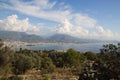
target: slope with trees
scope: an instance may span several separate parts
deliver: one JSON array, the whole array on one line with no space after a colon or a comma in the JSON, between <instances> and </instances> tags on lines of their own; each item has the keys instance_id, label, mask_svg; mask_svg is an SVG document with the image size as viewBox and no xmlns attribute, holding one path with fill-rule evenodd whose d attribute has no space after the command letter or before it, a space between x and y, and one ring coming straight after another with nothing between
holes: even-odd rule
<instances>
[{"instance_id":1,"label":"slope with trees","mask_svg":"<svg viewBox=\"0 0 120 80\"><path fill-rule=\"evenodd\" d=\"M118 45L110 44L103 45L103 48L99 50L101 51L101 52L97 54L93 53L94 52L89 51L85 53L80 53L73 49L69 49L65 52L61 52L53 50L33 50L21 49L17 51L12 50L4 45L2 40L0 40L0 80L25 80L21 78L25 78L23 77L27 75L27 77L31 76L34 78L31 80L40 79L42 80L47 79L64 79L70 80L71 76L72 78L75 76L79 76L79 80L108 80L112 79L115 80L119 80L120 78L120 42ZM27 79L29 80L29 78Z\"/></svg>"}]
</instances>

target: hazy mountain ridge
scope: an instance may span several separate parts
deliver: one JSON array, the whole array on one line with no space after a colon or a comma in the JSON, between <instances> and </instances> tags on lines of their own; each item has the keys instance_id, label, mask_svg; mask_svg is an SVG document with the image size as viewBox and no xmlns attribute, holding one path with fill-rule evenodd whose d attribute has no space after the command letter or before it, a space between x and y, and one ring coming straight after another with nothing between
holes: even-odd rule
<instances>
[{"instance_id":1,"label":"hazy mountain ridge","mask_svg":"<svg viewBox=\"0 0 120 80\"><path fill-rule=\"evenodd\" d=\"M41 37L40 36L27 34L23 32L7 31L0 31L0 37L1 39L10 41L10 40L14 41L18 41L29 42L40 42L45 40Z\"/></svg>"},{"instance_id":2,"label":"hazy mountain ridge","mask_svg":"<svg viewBox=\"0 0 120 80\"><path fill-rule=\"evenodd\" d=\"M30 42L56 42L71 43L91 43L102 42L106 42L106 41L94 39L85 39L79 38L64 34L55 34L47 38L42 37L37 35L29 34L22 32L8 31L0 31L0 37L1 39L11 41L9 40L15 41Z\"/></svg>"},{"instance_id":3,"label":"hazy mountain ridge","mask_svg":"<svg viewBox=\"0 0 120 80\"><path fill-rule=\"evenodd\" d=\"M96 42L102 42L100 40L90 39L83 39L75 37L69 35L63 34L55 34L48 38L49 41L54 42L62 42L75 43L83 43Z\"/></svg>"}]
</instances>

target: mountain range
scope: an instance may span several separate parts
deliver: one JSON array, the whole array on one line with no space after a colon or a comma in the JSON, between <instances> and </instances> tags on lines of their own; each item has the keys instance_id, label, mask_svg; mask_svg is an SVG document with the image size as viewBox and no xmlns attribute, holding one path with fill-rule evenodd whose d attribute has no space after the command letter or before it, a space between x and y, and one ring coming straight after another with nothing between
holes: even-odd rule
<instances>
[{"instance_id":1,"label":"mountain range","mask_svg":"<svg viewBox=\"0 0 120 80\"><path fill-rule=\"evenodd\" d=\"M33 34L28 34L24 32L20 32L10 31L0 31L0 39L2 39L6 41L6 40L9 41L15 41L30 42L58 42L73 43L91 43L100 42L104 42L102 40L92 39L85 39L79 38L64 34L55 34L46 38L44 38L44 37Z\"/></svg>"},{"instance_id":2,"label":"mountain range","mask_svg":"<svg viewBox=\"0 0 120 80\"><path fill-rule=\"evenodd\" d=\"M30 35L26 33L22 32L8 31L0 31L0 38L6 41L6 40L9 41L16 41L29 42L40 42L45 40L41 37L36 35Z\"/></svg>"}]
</instances>

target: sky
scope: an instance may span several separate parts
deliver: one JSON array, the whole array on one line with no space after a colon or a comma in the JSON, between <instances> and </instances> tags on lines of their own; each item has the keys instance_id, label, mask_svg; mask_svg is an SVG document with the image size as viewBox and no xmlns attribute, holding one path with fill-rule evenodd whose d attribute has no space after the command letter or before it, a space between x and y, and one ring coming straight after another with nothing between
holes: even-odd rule
<instances>
[{"instance_id":1,"label":"sky","mask_svg":"<svg viewBox=\"0 0 120 80\"><path fill-rule=\"evenodd\" d=\"M65 34L80 38L96 39L111 40L120 40L120 35L119 37L120 31L120 0L0 0L0 30L5 31L12 31L25 32L29 34L34 34L42 36L49 36L55 34Z\"/></svg>"}]
</instances>

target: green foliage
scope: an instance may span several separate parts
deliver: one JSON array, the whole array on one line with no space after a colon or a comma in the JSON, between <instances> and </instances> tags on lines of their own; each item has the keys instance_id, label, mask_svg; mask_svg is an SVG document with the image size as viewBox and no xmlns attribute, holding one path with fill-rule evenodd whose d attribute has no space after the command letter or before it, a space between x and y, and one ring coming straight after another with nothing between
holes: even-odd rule
<instances>
[{"instance_id":1,"label":"green foliage","mask_svg":"<svg viewBox=\"0 0 120 80\"><path fill-rule=\"evenodd\" d=\"M49 80L49 76L46 74L43 75L43 80Z\"/></svg>"},{"instance_id":2,"label":"green foliage","mask_svg":"<svg viewBox=\"0 0 120 80\"><path fill-rule=\"evenodd\" d=\"M120 51L119 43L118 45L110 44L106 44L108 45L104 45L103 48L102 50L101 48L101 54L99 56L99 60L95 63L98 65L97 68L101 74L102 76L106 76L108 74L110 75L107 77L115 79L120 79L120 54L119 49ZM105 69L104 70L104 71L101 70Z\"/></svg>"},{"instance_id":3,"label":"green foliage","mask_svg":"<svg viewBox=\"0 0 120 80\"><path fill-rule=\"evenodd\" d=\"M1 53L0 54L0 66L1 66L5 65L6 61L6 57Z\"/></svg>"},{"instance_id":4,"label":"green foliage","mask_svg":"<svg viewBox=\"0 0 120 80\"><path fill-rule=\"evenodd\" d=\"M12 77L1 77L0 80L23 80L22 77L14 76L10 76Z\"/></svg>"},{"instance_id":5,"label":"green foliage","mask_svg":"<svg viewBox=\"0 0 120 80\"><path fill-rule=\"evenodd\" d=\"M0 38L0 67L4 65L6 65L7 60L6 59L6 52L8 51L5 51L5 48L2 40ZM4 54L4 55L3 56L3 54Z\"/></svg>"},{"instance_id":6,"label":"green foliage","mask_svg":"<svg viewBox=\"0 0 120 80\"><path fill-rule=\"evenodd\" d=\"M55 66L50 58L46 57L45 56L42 60L41 65L41 69L43 73L50 73L54 72L55 68Z\"/></svg>"},{"instance_id":7,"label":"green foliage","mask_svg":"<svg viewBox=\"0 0 120 80\"><path fill-rule=\"evenodd\" d=\"M89 51L84 54L87 58L89 60L93 60L97 59L97 58L96 54L90 51Z\"/></svg>"},{"instance_id":8,"label":"green foliage","mask_svg":"<svg viewBox=\"0 0 120 80\"><path fill-rule=\"evenodd\" d=\"M2 40L0 38L0 50L1 50L4 44Z\"/></svg>"},{"instance_id":9,"label":"green foliage","mask_svg":"<svg viewBox=\"0 0 120 80\"><path fill-rule=\"evenodd\" d=\"M104 48L100 49L101 53L96 54L90 51L83 54L80 53L73 49L68 49L67 52L60 52L53 50L38 51L30 50L24 49L26 50L21 49L18 51L14 51L7 47L5 47L2 40L0 40L0 78L1 76L0 80L23 80L17 76L9 77L7 76L11 74L16 75L23 74L27 71L34 68L41 71L41 73L51 73L58 69L59 68L65 68L72 72L73 75L75 73L79 74L80 72L78 71L81 71L80 77L80 80L97 80L95 79L102 80L111 80L109 79L119 80L120 78L120 43L117 44L119 45L109 44L103 45L103 47ZM48 76L44 76L44 80L48 80ZM2 76L6 76L7 77L2 77Z\"/></svg>"},{"instance_id":10,"label":"green foliage","mask_svg":"<svg viewBox=\"0 0 120 80\"><path fill-rule=\"evenodd\" d=\"M109 72L111 72L112 77L116 78L116 77L120 76L120 55L119 50L120 48L118 43L118 45L110 44L106 44L108 45L104 45L103 48L104 49L101 49L103 53L100 53L102 54L98 56L101 58L101 63L102 65L106 65L107 66L103 66L108 69ZM99 69L101 69L100 67Z\"/></svg>"},{"instance_id":11,"label":"green foliage","mask_svg":"<svg viewBox=\"0 0 120 80\"><path fill-rule=\"evenodd\" d=\"M4 45L2 40L0 40L0 75L4 75L5 76L9 74L10 72L11 74L11 55L13 52L7 47L5 46ZM10 54L10 53L11 53L11 54Z\"/></svg>"},{"instance_id":12,"label":"green foliage","mask_svg":"<svg viewBox=\"0 0 120 80\"><path fill-rule=\"evenodd\" d=\"M1 77L0 80L9 80L9 79L5 77Z\"/></svg>"},{"instance_id":13,"label":"green foliage","mask_svg":"<svg viewBox=\"0 0 120 80\"><path fill-rule=\"evenodd\" d=\"M97 80L96 76L96 72L93 67L94 61L87 60L84 64L83 66L82 73L81 72L79 80Z\"/></svg>"},{"instance_id":14,"label":"green foliage","mask_svg":"<svg viewBox=\"0 0 120 80\"><path fill-rule=\"evenodd\" d=\"M108 80L112 79L115 80L119 80L120 78L120 54L119 49L120 51L120 47L119 43L118 45L111 44L110 44L103 45L103 48L99 50L102 52L99 54L97 54L97 59L94 59L93 57L93 53L91 58L91 53L89 53L89 55L85 53L85 57L86 55L88 59L94 61L91 66L89 63L89 65L85 65L83 68L83 71L80 76L80 80L89 80L87 79L92 80L96 79L101 80ZM94 76L92 77L93 76L88 76L92 74L92 72L94 72ZM83 63L85 64L88 62Z\"/></svg>"},{"instance_id":15,"label":"green foliage","mask_svg":"<svg viewBox=\"0 0 120 80\"><path fill-rule=\"evenodd\" d=\"M15 58L12 65L13 69L13 72L16 74L24 74L25 72L33 67L33 64L31 58L27 56L25 56L22 54L17 54L13 57Z\"/></svg>"},{"instance_id":16,"label":"green foliage","mask_svg":"<svg viewBox=\"0 0 120 80\"><path fill-rule=\"evenodd\" d=\"M23 80L22 77L17 76L13 76L8 79L10 80Z\"/></svg>"},{"instance_id":17,"label":"green foliage","mask_svg":"<svg viewBox=\"0 0 120 80\"><path fill-rule=\"evenodd\" d=\"M107 44L102 46L104 47L101 49L100 48L101 54L108 53L117 53L118 47L116 45L112 44ZM118 45L119 45L119 44L118 43Z\"/></svg>"},{"instance_id":18,"label":"green foliage","mask_svg":"<svg viewBox=\"0 0 120 80\"><path fill-rule=\"evenodd\" d=\"M76 51L73 49L68 49L66 53L64 54L64 58L65 66L70 67L76 67L80 64L82 64L80 62L86 58L81 54L80 54Z\"/></svg>"},{"instance_id":19,"label":"green foliage","mask_svg":"<svg viewBox=\"0 0 120 80\"><path fill-rule=\"evenodd\" d=\"M49 53L48 58L49 56L52 60L53 64L57 67L63 67L64 63L64 58L63 60L64 56L64 53L56 52L57 51L53 51Z\"/></svg>"}]
</instances>

